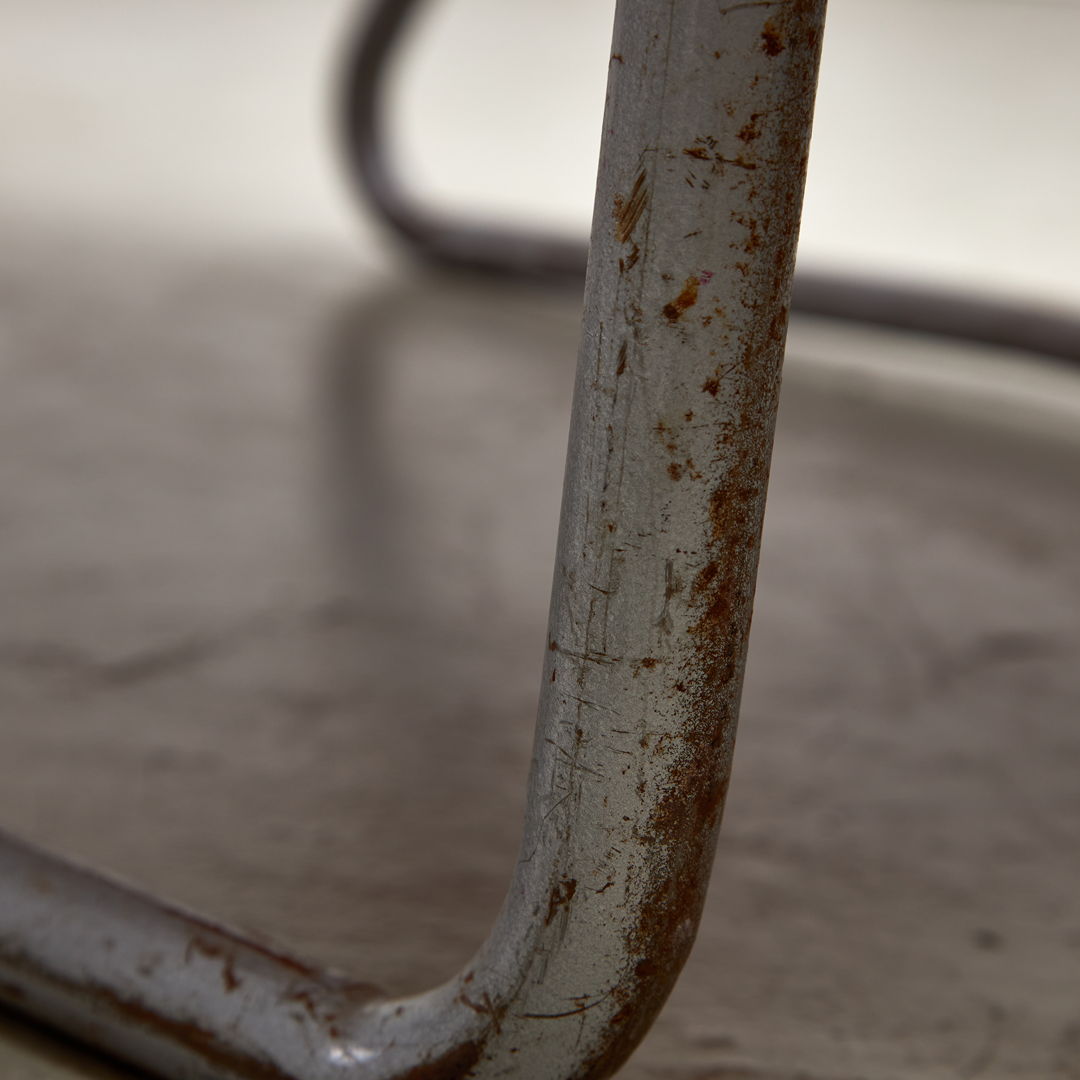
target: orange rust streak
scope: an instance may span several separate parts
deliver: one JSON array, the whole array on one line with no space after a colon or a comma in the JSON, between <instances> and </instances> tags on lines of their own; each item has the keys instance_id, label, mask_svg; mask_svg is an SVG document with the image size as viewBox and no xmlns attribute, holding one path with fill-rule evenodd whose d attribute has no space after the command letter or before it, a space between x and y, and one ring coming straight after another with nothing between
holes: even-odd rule
<instances>
[{"instance_id":1,"label":"orange rust streak","mask_svg":"<svg viewBox=\"0 0 1080 1080\"><path fill-rule=\"evenodd\" d=\"M744 143L749 143L761 137L761 132L758 126L758 122L761 115L755 112L737 134L737 138Z\"/></svg>"},{"instance_id":2,"label":"orange rust streak","mask_svg":"<svg viewBox=\"0 0 1080 1080\"><path fill-rule=\"evenodd\" d=\"M80 984L40 967L28 959L7 955L5 963L23 967L34 975L89 1003L88 1008L96 1012L106 1010L124 1024L136 1027L182 1047L217 1070L229 1075L242 1076L251 1080L297 1080L293 1077L269 1062L251 1057L225 1044L216 1034L193 1023L160 1015L137 1001L122 997L110 988L90 983Z\"/></svg>"},{"instance_id":3,"label":"orange rust streak","mask_svg":"<svg viewBox=\"0 0 1080 1080\"><path fill-rule=\"evenodd\" d=\"M648 203L650 192L646 184L646 175L643 170L636 179L629 195L625 200L620 196L615 197L615 214L616 222L615 237L621 243L628 243Z\"/></svg>"},{"instance_id":4,"label":"orange rust streak","mask_svg":"<svg viewBox=\"0 0 1080 1080\"><path fill-rule=\"evenodd\" d=\"M677 322L686 311L697 303L700 279L694 275L686 279L683 289L677 297L663 308L663 313L666 319L672 323Z\"/></svg>"},{"instance_id":5,"label":"orange rust streak","mask_svg":"<svg viewBox=\"0 0 1080 1080\"><path fill-rule=\"evenodd\" d=\"M555 886L550 894L548 911L545 920L545 926L551 925L560 909L569 905L573 899L577 888L577 879L567 879Z\"/></svg>"},{"instance_id":6,"label":"orange rust streak","mask_svg":"<svg viewBox=\"0 0 1080 1080\"><path fill-rule=\"evenodd\" d=\"M622 375L625 371L627 366L627 358L628 346L624 340L620 347L617 359L616 376Z\"/></svg>"},{"instance_id":7,"label":"orange rust streak","mask_svg":"<svg viewBox=\"0 0 1080 1080\"><path fill-rule=\"evenodd\" d=\"M784 51L785 47L779 30L773 20L768 20L765 24L761 35L762 41L762 49L769 57L775 57Z\"/></svg>"},{"instance_id":8,"label":"orange rust streak","mask_svg":"<svg viewBox=\"0 0 1080 1080\"><path fill-rule=\"evenodd\" d=\"M478 1041L469 1041L428 1062L414 1067L401 1075L400 1080L457 1080L468 1076L483 1056L484 1044Z\"/></svg>"}]
</instances>

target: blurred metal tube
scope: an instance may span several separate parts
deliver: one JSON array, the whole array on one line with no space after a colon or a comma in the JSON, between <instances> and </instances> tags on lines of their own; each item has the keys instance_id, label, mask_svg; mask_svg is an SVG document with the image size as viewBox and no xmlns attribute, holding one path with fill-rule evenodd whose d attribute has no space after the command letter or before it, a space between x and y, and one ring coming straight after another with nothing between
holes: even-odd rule
<instances>
[{"instance_id":1,"label":"blurred metal tube","mask_svg":"<svg viewBox=\"0 0 1080 1080\"><path fill-rule=\"evenodd\" d=\"M824 11L824 0L779 0L721 5L712 0L621 0L617 12L551 614L523 845L508 898L487 943L451 983L418 997L387 1001L365 986L325 974L12 841L0 841L0 992L8 1001L172 1080L353 1080L420 1080L517 1075L539 1080L607 1077L625 1060L660 1010L691 948L706 890L729 775L750 621Z\"/></svg>"},{"instance_id":2,"label":"blurred metal tube","mask_svg":"<svg viewBox=\"0 0 1080 1080\"><path fill-rule=\"evenodd\" d=\"M386 155L383 93L389 61L409 22L428 0L378 0L365 6L343 66L339 139L354 188L381 221L423 259L445 267L526 280L577 286L585 272L587 245L558 235L441 216L425 207L399 182ZM829 272L800 269L791 296L794 311L1026 351L1072 362L1080 361L1080 320L1074 311L1014 298L998 298L857 272Z\"/></svg>"}]
</instances>

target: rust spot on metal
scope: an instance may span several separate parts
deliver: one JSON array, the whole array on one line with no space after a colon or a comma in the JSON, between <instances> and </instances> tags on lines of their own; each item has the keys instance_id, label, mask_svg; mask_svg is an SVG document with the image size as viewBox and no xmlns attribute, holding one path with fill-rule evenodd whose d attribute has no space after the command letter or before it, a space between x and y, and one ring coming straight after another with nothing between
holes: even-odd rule
<instances>
[{"instance_id":1,"label":"rust spot on metal","mask_svg":"<svg viewBox=\"0 0 1080 1080\"><path fill-rule=\"evenodd\" d=\"M667 470L669 475L673 481L680 481L682 478L682 467L678 462L673 462L668 465Z\"/></svg>"},{"instance_id":2,"label":"rust spot on metal","mask_svg":"<svg viewBox=\"0 0 1080 1080\"><path fill-rule=\"evenodd\" d=\"M705 147L699 146L692 147L683 149L682 153L687 156L700 160L710 160L711 156L709 152Z\"/></svg>"},{"instance_id":3,"label":"rust spot on metal","mask_svg":"<svg viewBox=\"0 0 1080 1080\"><path fill-rule=\"evenodd\" d=\"M242 984L242 980L235 973L234 962L232 958L228 958L223 966L222 973L222 978L225 989L227 993L231 993L238 989Z\"/></svg>"},{"instance_id":4,"label":"rust spot on metal","mask_svg":"<svg viewBox=\"0 0 1080 1080\"><path fill-rule=\"evenodd\" d=\"M664 307L662 312L665 318L672 324L678 321L687 310L697 303L700 280L697 276L691 276L686 279L681 293Z\"/></svg>"},{"instance_id":5,"label":"rust spot on metal","mask_svg":"<svg viewBox=\"0 0 1080 1080\"><path fill-rule=\"evenodd\" d=\"M28 958L7 954L4 959L6 964L22 968L39 978L43 978L70 996L85 999L89 1010L99 1012L103 1009L113 1014L121 1023L141 1029L183 1047L223 1074L241 1076L248 1080L299 1080L294 1074L287 1073L271 1063L245 1054L224 1043L218 1036L193 1023L159 1015L140 1003L121 996L110 988L89 983L83 984L76 983L43 968Z\"/></svg>"},{"instance_id":6,"label":"rust spot on metal","mask_svg":"<svg viewBox=\"0 0 1080 1080\"><path fill-rule=\"evenodd\" d=\"M578 887L576 879L565 879L560 883L556 884L553 888L549 897L549 905L545 920L545 926L551 925L560 910L571 903Z\"/></svg>"},{"instance_id":7,"label":"rust spot on metal","mask_svg":"<svg viewBox=\"0 0 1080 1080\"><path fill-rule=\"evenodd\" d=\"M779 29L771 18L765 24L761 34L762 49L769 57L775 57L784 51L785 47Z\"/></svg>"},{"instance_id":8,"label":"rust spot on metal","mask_svg":"<svg viewBox=\"0 0 1080 1080\"><path fill-rule=\"evenodd\" d=\"M152 977L164 961L163 956L159 953L141 956L136 966L137 972L146 979Z\"/></svg>"},{"instance_id":9,"label":"rust spot on metal","mask_svg":"<svg viewBox=\"0 0 1080 1080\"><path fill-rule=\"evenodd\" d=\"M615 376L620 376L625 372L627 365L628 344L624 341L620 346L617 358L617 364L615 372Z\"/></svg>"},{"instance_id":10,"label":"rust spot on metal","mask_svg":"<svg viewBox=\"0 0 1080 1080\"><path fill-rule=\"evenodd\" d=\"M670 430L663 420L659 420L653 429L668 451L673 454L678 452L678 446Z\"/></svg>"},{"instance_id":11,"label":"rust spot on metal","mask_svg":"<svg viewBox=\"0 0 1080 1080\"><path fill-rule=\"evenodd\" d=\"M474 1001L463 992L458 994L456 1000L477 1014L486 1017L490 1022L491 1031L496 1035L501 1034L502 1026L502 1021L507 1011L507 1005L496 1006L492 1001L489 994L485 991L482 996L483 1000L479 1002Z\"/></svg>"},{"instance_id":12,"label":"rust spot on metal","mask_svg":"<svg viewBox=\"0 0 1080 1080\"><path fill-rule=\"evenodd\" d=\"M640 666L650 670L655 668L660 662L657 658L649 657L641 658Z\"/></svg>"},{"instance_id":13,"label":"rust spot on metal","mask_svg":"<svg viewBox=\"0 0 1080 1080\"><path fill-rule=\"evenodd\" d=\"M725 166L729 165L751 171L758 169L757 163L740 156L736 158L728 158L720 156L715 156L714 161L720 166ZM722 169L720 171L722 175Z\"/></svg>"},{"instance_id":14,"label":"rust spot on metal","mask_svg":"<svg viewBox=\"0 0 1080 1080\"><path fill-rule=\"evenodd\" d=\"M764 241L764 230L757 218L743 214L733 214L733 220L747 230L748 235L743 245L743 251L747 254L752 254L760 248ZM766 221L765 229L768 223Z\"/></svg>"},{"instance_id":15,"label":"rust spot on metal","mask_svg":"<svg viewBox=\"0 0 1080 1080\"><path fill-rule=\"evenodd\" d=\"M616 61L620 63L624 63L624 59L622 55L618 53L613 53L610 60Z\"/></svg>"},{"instance_id":16,"label":"rust spot on metal","mask_svg":"<svg viewBox=\"0 0 1080 1080\"><path fill-rule=\"evenodd\" d=\"M655 974L657 969L656 962L647 958L638 962L635 968L635 975L640 978L647 978Z\"/></svg>"},{"instance_id":17,"label":"rust spot on metal","mask_svg":"<svg viewBox=\"0 0 1080 1080\"><path fill-rule=\"evenodd\" d=\"M705 380L702 386L702 391L709 394L714 398L718 395L720 387L720 379L714 375Z\"/></svg>"},{"instance_id":18,"label":"rust spot on metal","mask_svg":"<svg viewBox=\"0 0 1080 1080\"><path fill-rule=\"evenodd\" d=\"M759 127L760 114L755 112L737 133L737 138L744 143L748 144L757 139L762 135Z\"/></svg>"},{"instance_id":19,"label":"rust spot on metal","mask_svg":"<svg viewBox=\"0 0 1080 1080\"><path fill-rule=\"evenodd\" d=\"M161 908L182 920L193 932L192 943L198 940L213 944L213 947L232 948L259 955L279 967L317 983L326 981L326 974L317 968L254 938L238 938L211 922L161 903ZM372 987L356 984L357 989L364 990L372 997L379 992Z\"/></svg>"},{"instance_id":20,"label":"rust spot on metal","mask_svg":"<svg viewBox=\"0 0 1080 1080\"><path fill-rule=\"evenodd\" d=\"M289 994L286 1000L300 1004L311 1019L316 1021L320 1021L318 997L310 990L304 989L296 990Z\"/></svg>"},{"instance_id":21,"label":"rust spot on metal","mask_svg":"<svg viewBox=\"0 0 1080 1080\"><path fill-rule=\"evenodd\" d=\"M484 1050L484 1043L478 1040L471 1040L429 1061L416 1066L401 1074L398 1080L465 1080L473 1071L482 1058Z\"/></svg>"},{"instance_id":22,"label":"rust spot on metal","mask_svg":"<svg viewBox=\"0 0 1080 1080\"><path fill-rule=\"evenodd\" d=\"M243 981L236 973L235 966L236 962L234 954L222 945L199 938L193 938L188 945L187 953L188 959L194 954L198 954L210 959L217 959L222 961L221 978L227 994L235 991L241 986Z\"/></svg>"},{"instance_id":23,"label":"rust spot on metal","mask_svg":"<svg viewBox=\"0 0 1080 1080\"><path fill-rule=\"evenodd\" d=\"M646 175L643 170L637 177L629 195L625 200L618 194L615 198L614 212L616 221L615 236L620 243L628 243L647 205L650 193L646 181Z\"/></svg>"}]
</instances>

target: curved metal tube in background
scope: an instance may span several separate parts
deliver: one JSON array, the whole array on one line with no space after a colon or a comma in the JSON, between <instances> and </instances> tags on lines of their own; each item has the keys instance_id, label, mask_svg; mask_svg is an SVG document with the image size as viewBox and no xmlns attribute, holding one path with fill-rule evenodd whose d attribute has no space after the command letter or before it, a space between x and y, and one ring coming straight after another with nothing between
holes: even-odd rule
<instances>
[{"instance_id":1,"label":"curved metal tube in background","mask_svg":"<svg viewBox=\"0 0 1080 1080\"><path fill-rule=\"evenodd\" d=\"M390 1001L364 985L321 972L11 840L0 839L0 997L170 1080L479 1080L518 1075L534 1080L600 1080L616 1070L644 1035L675 982L696 935L727 787L745 661L824 12L824 0L719 5L713 0L619 0L616 25L550 620L523 844L509 893L491 935L470 964L446 985L415 997Z\"/></svg>"},{"instance_id":2,"label":"curved metal tube in background","mask_svg":"<svg viewBox=\"0 0 1080 1080\"><path fill-rule=\"evenodd\" d=\"M556 236L451 219L432 213L417 203L396 179L386 153L387 141L383 134L385 72L402 32L423 0L375 0L357 27L345 58L340 117L340 135L350 177L362 198L386 224L422 258L448 267L520 279L577 285L584 275L588 246ZM795 275L791 307L799 312L1029 351L1060 360L1080 362L1080 316L1046 305L996 298L853 273L801 271Z\"/></svg>"},{"instance_id":3,"label":"curved metal tube in background","mask_svg":"<svg viewBox=\"0 0 1080 1080\"><path fill-rule=\"evenodd\" d=\"M360 193L385 223L419 255L437 264L529 280L552 280L580 285L587 261L587 245L540 233L500 231L485 225L446 220L418 206L396 180L386 158L382 93L387 65L406 25L424 0L376 0L364 10L361 20L349 41L342 62L343 82L340 94L340 144L346 156L349 173Z\"/></svg>"}]
</instances>

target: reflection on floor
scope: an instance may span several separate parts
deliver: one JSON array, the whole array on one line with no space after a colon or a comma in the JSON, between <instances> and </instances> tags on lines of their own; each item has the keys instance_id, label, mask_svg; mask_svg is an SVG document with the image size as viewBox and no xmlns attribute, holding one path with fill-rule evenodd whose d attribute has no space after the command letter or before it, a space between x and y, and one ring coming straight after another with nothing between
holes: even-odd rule
<instances>
[{"instance_id":1,"label":"reflection on floor","mask_svg":"<svg viewBox=\"0 0 1080 1080\"><path fill-rule=\"evenodd\" d=\"M23 234L10 226L0 262L5 392L0 397L0 702L0 822L22 834L396 991L429 986L466 960L496 913L515 853L549 585L579 308L577 299L408 275L358 283L349 258L295 253L231 260ZM1080 1075L1080 748L1078 443L1045 424L967 408L962 381L929 403L874 374L875 337L798 326L792 338L735 777L710 900L696 950L665 1014L623 1075L630 1080L924 1080L1068 1078ZM13 1080L116 1076L112 1070L10 1021L0 1029L0 1069ZM864 377L808 361L811 340L866 363Z\"/></svg>"}]
</instances>

